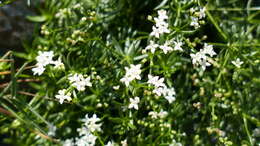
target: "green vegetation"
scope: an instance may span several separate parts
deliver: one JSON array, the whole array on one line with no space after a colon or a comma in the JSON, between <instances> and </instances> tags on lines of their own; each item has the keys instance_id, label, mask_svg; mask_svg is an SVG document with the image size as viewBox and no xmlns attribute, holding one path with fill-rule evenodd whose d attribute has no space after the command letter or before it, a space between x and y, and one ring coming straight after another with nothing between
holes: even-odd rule
<instances>
[{"instance_id":1,"label":"green vegetation","mask_svg":"<svg viewBox=\"0 0 260 146\"><path fill-rule=\"evenodd\" d=\"M240 0L221 1L203 0L133 0L45 0L44 6L38 6L38 16L27 16L28 20L35 22L36 29L32 39L24 43L25 52L9 52L0 59L0 79L4 81L0 86L0 134L8 135L4 141L13 145L64 145L69 143L79 145L95 144L100 145L112 144L125 146L124 142L130 145L199 145L259 145L260 137L260 39L260 17L259 4L251 0L247 2Z\"/></svg>"}]
</instances>

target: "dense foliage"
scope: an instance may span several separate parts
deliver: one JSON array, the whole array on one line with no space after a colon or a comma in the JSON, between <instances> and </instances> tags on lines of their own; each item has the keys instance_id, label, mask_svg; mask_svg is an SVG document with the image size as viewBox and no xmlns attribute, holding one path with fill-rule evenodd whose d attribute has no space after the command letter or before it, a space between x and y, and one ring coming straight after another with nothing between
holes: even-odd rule
<instances>
[{"instance_id":1,"label":"dense foliage","mask_svg":"<svg viewBox=\"0 0 260 146\"><path fill-rule=\"evenodd\" d=\"M27 53L15 52L5 55L0 64L1 71L11 69L10 84L0 86L5 87L0 95L1 108L0 123L0 133L9 135L5 142L15 145L147 145L258 145L260 140L260 107L259 103L260 79L260 44L259 39L260 33L258 4L251 1L245 2L241 0L224 1L182 0L137 0L133 1L123 0L46 0L43 6L39 6L39 16L26 17L38 25L33 39L24 44ZM25 59L25 64L15 74L15 62L13 56ZM8 76L0 76L6 80Z\"/></svg>"}]
</instances>

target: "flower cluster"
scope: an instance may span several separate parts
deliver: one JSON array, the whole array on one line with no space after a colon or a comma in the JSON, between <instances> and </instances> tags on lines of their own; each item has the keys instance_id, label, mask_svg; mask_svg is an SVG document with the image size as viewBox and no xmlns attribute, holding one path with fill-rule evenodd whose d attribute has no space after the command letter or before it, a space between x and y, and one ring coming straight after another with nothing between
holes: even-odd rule
<instances>
[{"instance_id":1,"label":"flower cluster","mask_svg":"<svg viewBox=\"0 0 260 146\"><path fill-rule=\"evenodd\" d=\"M63 89L58 91L58 95L55 96L59 101L61 105L64 101L64 100L71 101L72 100L71 95L71 94L69 91L68 93L66 89Z\"/></svg>"},{"instance_id":2,"label":"flower cluster","mask_svg":"<svg viewBox=\"0 0 260 146\"><path fill-rule=\"evenodd\" d=\"M46 51L44 52L40 51L39 50L38 55L36 58L37 64L36 62L36 67L32 69L34 75L38 74L39 75L43 74L44 70L45 72L45 67L50 64L56 65L53 67L56 69L60 69L64 68L64 64L62 63L60 57L58 60L54 61L53 59L54 55L53 51Z\"/></svg>"},{"instance_id":3,"label":"flower cluster","mask_svg":"<svg viewBox=\"0 0 260 146\"><path fill-rule=\"evenodd\" d=\"M140 80L141 80L141 75L140 77L141 71L141 64L135 65L131 64L130 67L129 69L129 67L125 67L126 73L124 77L119 80L122 82L127 86L129 86L129 83L135 79Z\"/></svg>"},{"instance_id":4,"label":"flower cluster","mask_svg":"<svg viewBox=\"0 0 260 146\"><path fill-rule=\"evenodd\" d=\"M101 123L96 123L99 122L100 122L100 117L99 119L95 113L92 117L87 116L89 115L87 114L84 119L80 120L84 123L82 127L77 129L78 133L79 133L79 137L77 137L74 139L66 139L63 144L65 146L94 146L96 142L97 136L94 135L93 132L101 132ZM74 141L75 139L75 143Z\"/></svg>"},{"instance_id":5,"label":"flower cluster","mask_svg":"<svg viewBox=\"0 0 260 146\"><path fill-rule=\"evenodd\" d=\"M68 78L72 86L74 87L79 91L84 91L86 86L87 86L91 87L92 85L92 83L90 81L90 77L84 78L85 77L81 74L75 74L73 75L72 75Z\"/></svg>"},{"instance_id":6,"label":"flower cluster","mask_svg":"<svg viewBox=\"0 0 260 146\"><path fill-rule=\"evenodd\" d=\"M168 28L168 23L166 22L168 18L167 13L165 10L159 10L158 13L159 16L155 18L154 17L155 24L156 22L155 26L152 27L153 31L149 34L152 36L155 36L157 38L161 37L159 36L165 33L169 33L171 31Z\"/></svg>"},{"instance_id":7,"label":"flower cluster","mask_svg":"<svg viewBox=\"0 0 260 146\"><path fill-rule=\"evenodd\" d=\"M173 103L171 102L175 101L175 97L176 93L174 88L172 87L173 88L169 88L165 85L164 80L164 78L159 78L159 76L148 75L148 81L147 83L154 86L154 88L152 92L158 96L162 96L163 95L165 99L167 99L169 103Z\"/></svg>"},{"instance_id":8,"label":"flower cluster","mask_svg":"<svg viewBox=\"0 0 260 146\"><path fill-rule=\"evenodd\" d=\"M154 54L157 48L161 49L164 53L165 54L166 54L174 50L175 51L183 51L182 47L183 43L180 41L170 40L166 41L162 44L161 45L156 43L152 40L151 41L150 39L149 44L143 51L143 53L150 51ZM170 33L170 31L168 28L168 23L165 21L168 19L167 12L164 10L159 10L158 13L159 16L155 18L154 17L155 25L154 27L153 25L153 30L150 35L151 36L153 36L157 38L160 38L160 34L161 35L165 33ZM175 47L172 47L173 46Z\"/></svg>"},{"instance_id":9,"label":"flower cluster","mask_svg":"<svg viewBox=\"0 0 260 146\"><path fill-rule=\"evenodd\" d=\"M206 17L205 10L206 12L206 8L205 7L203 8L198 9L200 10L193 8L190 9L191 16L192 14L191 19L190 27L191 26L192 26L196 29L200 27L200 25L202 22L201 20Z\"/></svg>"},{"instance_id":10,"label":"flower cluster","mask_svg":"<svg viewBox=\"0 0 260 146\"><path fill-rule=\"evenodd\" d=\"M205 43L203 49L200 49L200 51L194 54L195 53L191 53L190 55L192 59L192 63L195 65L201 65L202 69L205 70L207 66L210 66L211 65L210 62L208 62L209 57L206 55L210 55L208 56L213 57L215 54L216 56L216 54L213 49L213 46L211 45L207 45L209 44Z\"/></svg>"},{"instance_id":11,"label":"flower cluster","mask_svg":"<svg viewBox=\"0 0 260 146\"><path fill-rule=\"evenodd\" d=\"M76 88L79 91L85 91L86 87L87 86L91 87L92 85L92 83L90 81L90 77L84 78L85 77L81 74L73 74L75 75L71 75L68 79L72 87ZM64 100L67 100L68 102L72 100L71 95L71 93L65 89L63 89L58 91L58 95L54 96L58 99L59 99L60 104L63 104Z\"/></svg>"},{"instance_id":12,"label":"flower cluster","mask_svg":"<svg viewBox=\"0 0 260 146\"><path fill-rule=\"evenodd\" d=\"M128 107L130 109L134 108L134 109L138 110L138 103L140 102L140 98L138 97L134 97L136 98L130 98L130 103Z\"/></svg>"},{"instance_id":13,"label":"flower cluster","mask_svg":"<svg viewBox=\"0 0 260 146\"><path fill-rule=\"evenodd\" d=\"M151 118L156 119L161 118L165 118L168 114L168 112L162 110L159 112L151 111L147 114L151 116Z\"/></svg>"},{"instance_id":14,"label":"flower cluster","mask_svg":"<svg viewBox=\"0 0 260 146\"><path fill-rule=\"evenodd\" d=\"M95 113L92 117L88 117L88 113L86 116L85 114L85 118L81 120L85 123L84 124L89 131L92 132L97 131L101 131L101 124L97 124L97 122L100 122L100 117L99 119Z\"/></svg>"}]
</instances>

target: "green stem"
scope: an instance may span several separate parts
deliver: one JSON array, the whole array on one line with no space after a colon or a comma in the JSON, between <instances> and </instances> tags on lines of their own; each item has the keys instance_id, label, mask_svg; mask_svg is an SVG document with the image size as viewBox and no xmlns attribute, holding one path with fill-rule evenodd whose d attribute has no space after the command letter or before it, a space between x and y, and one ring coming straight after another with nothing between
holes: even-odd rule
<instances>
[{"instance_id":1,"label":"green stem","mask_svg":"<svg viewBox=\"0 0 260 146\"><path fill-rule=\"evenodd\" d=\"M250 132L249 132L247 124L247 120L244 114L243 115L243 120L245 128L249 141L251 145L252 146L253 146L253 142L251 136L250 137Z\"/></svg>"},{"instance_id":2,"label":"green stem","mask_svg":"<svg viewBox=\"0 0 260 146\"><path fill-rule=\"evenodd\" d=\"M210 12L206 9L206 13L208 17L218 31L225 41L227 41L227 36L221 29L213 17Z\"/></svg>"}]
</instances>

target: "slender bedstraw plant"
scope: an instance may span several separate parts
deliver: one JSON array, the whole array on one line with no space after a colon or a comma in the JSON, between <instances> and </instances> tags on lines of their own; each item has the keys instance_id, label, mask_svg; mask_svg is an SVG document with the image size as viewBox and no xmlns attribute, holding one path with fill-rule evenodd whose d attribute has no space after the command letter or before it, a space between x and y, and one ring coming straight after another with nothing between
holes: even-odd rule
<instances>
[{"instance_id":1,"label":"slender bedstraw plant","mask_svg":"<svg viewBox=\"0 0 260 146\"><path fill-rule=\"evenodd\" d=\"M246 3L240 0L227 1L185 0L166 0L162 1L150 0L143 1L107 0L77 0L65 1L46 0L40 10L41 16L28 16L29 20L41 22L32 42L25 44L26 53L14 53L14 55L25 58L26 62L17 72L15 68L15 60L11 55L10 62L1 62L0 67L11 70L10 82L3 90L0 97L1 105L0 112L6 115L0 115L0 133L7 134L6 142L16 145L63 145L67 146L118 145L168 145L172 146L191 145L258 145L260 136L259 82L260 66L259 36L260 32L258 4L250 0ZM26 80L29 82L21 85L20 80Z\"/></svg>"}]
</instances>

